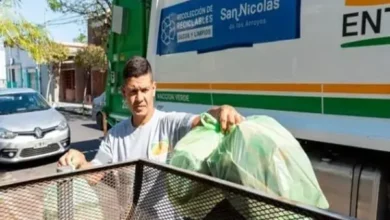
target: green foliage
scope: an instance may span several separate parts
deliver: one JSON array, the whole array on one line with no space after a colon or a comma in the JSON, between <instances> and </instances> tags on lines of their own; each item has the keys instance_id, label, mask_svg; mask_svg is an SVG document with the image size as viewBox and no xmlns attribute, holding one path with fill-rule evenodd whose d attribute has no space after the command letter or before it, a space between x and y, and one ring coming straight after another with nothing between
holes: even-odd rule
<instances>
[{"instance_id":1,"label":"green foliage","mask_svg":"<svg viewBox=\"0 0 390 220\"><path fill-rule=\"evenodd\" d=\"M81 1L77 0L47 0L47 2L51 10L59 12L76 14L84 16L85 15L92 17L102 15L110 9L112 4L112 0L85 0Z\"/></svg>"},{"instance_id":2,"label":"green foliage","mask_svg":"<svg viewBox=\"0 0 390 220\"><path fill-rule=\"evenodd\" d=\"M47 2L51 10L55 12L60 10L61 8L61 4L59 0L47 0Z\"/></svg>"},{"instance_id":3,"label":"green foliage","mask_svg":"<svg viewBox=\"0 0 390 220\"><path fill-rule=\"evenodd\" d=\"M68 57L70 53L69 49L65 46L61 44L51 41L44 45L43 49L45 52L45 56L44 54L45 59L45 63L55 63L62 62L68 59Z\"/></svg>"},{"instance_id":4,"label":"green foliage","mask_svg":"<svg viewBox=\"0 0 390 220\"><path fill-rule=\"evenodd\" d=\"M104 45L107 43L109 34L111 27L111 14L112 0L56 0L46 0L51 10L55 12L60 12L67 15L71 15L73 18L63 22L60 24L75 23L82 20L89 20L103 25L92 29L92 33L100 40L99 44Z\"/></svg>"},{"instance_id":5,"label":"green foliage","mask_svg":"<svg viewBox=\"0 0 390 220\"><path fill-rule=\"evenodd\" d=\"M46 30L41 26L33 24L25 20L20 16L17 15L12 9L17 6L20 0L0 0L0 39L4 42L5 46L16 47L26 51L37 64L49 64L53 70L56 64L66 60L68 58L69 52L68 48L61 44L54 42L49 36ZM49 78L46 95L47 99L49 96L50 86L55 72L49 69Z\"/></svg>"},{"instance_id":6,"label":"green foliage","mask_svg":"<svg viewBox=\"0 0 390 220\"><path fill-rule=\"evenodd\" d=\"M87 47L81 50L80 50L76 53L75 60L76 65L83 67L87 69L98 68L103 70L106 68L107 64L107 58L104 50L102 47L93 45L88 45Z\"/></svg>"},{"instance_id":7,"label":"green foliage","mask_svg":"<svg viewBox=\"0 0 390 220\"><path fill-rule=\"evenodd\" d=\"M41 26L30 23L12 11L20 2L20 0L4 0L0 2L0 38L6 46L13 47L17 47L25 51L35 60L37 64L46 64L58 62L67 59L69 52L67 48L51 40L46 30Z\"/></svg>"},{"instance_id":8,"label":"green foliage","mask_svg":"<svg viewBox=\"0 0 390 220\"><path fill-rule=\"evenodd\" d=\"M47 32L41 27L30 23L22 19L19 21L13 21L8 19L2 18L0 21L0 36L3 40L5 45L11 47L17 47L22 49L29 53L30 56L39 64L46 63L50 63L62 61L66 59L69 53L67 49L63 46L55 42L50 39Z\"/></svg>"},{"instance_id":9,"label":"green foliage","mask_svg":"<svg viewBox=\"0 0 390 220\"><path fill-rule=\"evenodd\" d=\"M79 34L76 38L73 39L74 42L84 43L87 43L87 36L84 34L83 33Z\"/></svg>"}]
</instances>

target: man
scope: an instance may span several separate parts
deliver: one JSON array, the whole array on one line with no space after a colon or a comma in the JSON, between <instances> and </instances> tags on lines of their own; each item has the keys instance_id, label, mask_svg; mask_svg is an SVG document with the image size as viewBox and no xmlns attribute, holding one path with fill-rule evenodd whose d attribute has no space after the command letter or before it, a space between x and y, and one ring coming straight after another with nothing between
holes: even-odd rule
<instances>
[{"instance_id":1,"label":"man","mask_svg":"<svg viewBox=\"0 0 390 220\"><path fill-rule=\"evenodd\" d=\"M93 166L138 159L139 158L151 159L161 162L166 162L168 151L174 147L178 141L194 127L201 125L200 116L188 113L170 112L165 112L155 109L154 104L154 99L156 91L156 84L153 78L152 70L150 64L145 58L136 56L130 59L126 64L123 72L124 82L122 89L122 93L132 114L132 117L119 123L112 127L101 144L98 153L92 161L88 162L82 152L72 149L59 159L58 166L65 166L73 165L77 169L88 168ZM225 132L233 125L241 122L243 117L231 106L224 105L210 109L208 112L220 121L221 125L221 129Z\"/></svg>"},{"instance_id":2,"label":"man","mask_svg":"<svg viewBox=\"0 0 390 220\"><path fill-rule=\"evenodd\" d=\"M145 58L139 57L134 57L126 63L123 73L124 83L122 89L122 93L132 114L132 117L119 123L112 127L101 144L97 154L91 162L88 162L83 154L76 150L71 149L65 155L61 157L58 163L59 166L73 166L77 169L89 168L93 166L139 159L140 158L155 160L159 162L166 162L168 156L168 152L175 146L177 142L193 128L201 124L200 116L192 114L179 112L165 112L155 109L154 104L154 99L156 91L156 84L153 78L152 70L149 63ZM164 176L161 172L157 177L153 171L144 171L143 176L147 175L148 184L146 184L143 192L147 191L148 193L144 195L145 199L137 205L138 209L147 214L150 219L159 219L166 215L163 210L168 210L164 204L169 204L164 188L160 186ZM242 116L236 112L235 108L225 105L224 106L212 108L208 112L220 121L222 131L228 131L232 125L242 122ZM119 196L122 211L126 210L126 204L130 204L129 200L131 193L127 192L132 187L126 187L131 179L128 172L118 176L124 184L121 192ZM105 173L92 175L87 177L88 182L93 185L99 182L105 175ZM165 207L165 209L157 208L159 207ZM173 219L180 219L178 216Z\"/></svg>"}]
</instances>

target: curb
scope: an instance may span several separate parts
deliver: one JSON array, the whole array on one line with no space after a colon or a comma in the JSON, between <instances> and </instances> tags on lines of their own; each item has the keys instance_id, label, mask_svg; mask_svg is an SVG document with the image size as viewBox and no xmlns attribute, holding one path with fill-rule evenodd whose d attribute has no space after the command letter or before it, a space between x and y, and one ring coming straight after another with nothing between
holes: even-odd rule
<instances>
[{"instance_id":1,"label":"curb","mask_svg":"<svg viewBox=\"0 0 390 220\"><path fill-rule=\"evenodd\" d=\"M68 109L63 107L57 107L56 110L65 112L78 115L85 116L92 116L92 114L90 110L84 108L84 113L83 110L80 108L73 110Z\"/></svg>"}]
</instances>

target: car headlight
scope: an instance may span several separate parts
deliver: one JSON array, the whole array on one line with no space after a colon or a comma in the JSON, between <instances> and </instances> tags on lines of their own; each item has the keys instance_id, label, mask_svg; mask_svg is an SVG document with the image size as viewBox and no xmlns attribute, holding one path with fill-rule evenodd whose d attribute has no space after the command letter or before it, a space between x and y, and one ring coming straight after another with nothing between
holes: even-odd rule
<instances>
[{"instance_id":1,"label":"car headlight","mask_svg":"<svg viewBox=\"0 0 390 220\"><path fill-rule=\"evenodd\" d=\"M5 129L6 128L0 128L0 139L12 139L16 137L18 135L15 133L10 131Z\"/></svg>"},{"instance_id":2,"label":"car headlight","mask_svg":"<svg viewBox=\"0 0 390 220\"><path fill-rule=\"evenodd\" d=\"M69 127L68 126L68 125L66 121L64 120L62 121L61 121L59 125L58 125L56 129L59 130L64 130Z\"/></svg>"}]
</instances>

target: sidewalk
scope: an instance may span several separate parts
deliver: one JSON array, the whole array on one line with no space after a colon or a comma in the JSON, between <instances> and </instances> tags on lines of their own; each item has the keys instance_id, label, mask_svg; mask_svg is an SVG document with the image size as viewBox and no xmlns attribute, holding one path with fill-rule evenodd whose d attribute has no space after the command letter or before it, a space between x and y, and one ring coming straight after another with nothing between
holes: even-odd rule
<instances>
[{"instance_id":1,"label":"sidewalk","mask_svg":"<svg viewBox=\"0 0 390 220\"><path fill-rule=\"evenodd\" d=\"M56 109L60 110L61 111L70 112L68 113L82 114L90 116L92 115L92 105L86 104L85 105L78 103L71 103L61 102L57 102L56 105Z\"/></svg>"}]
</instances>

